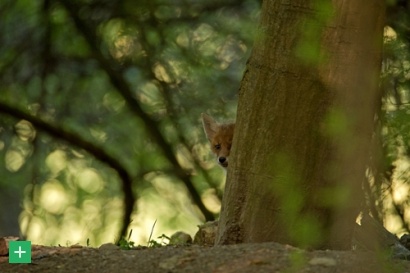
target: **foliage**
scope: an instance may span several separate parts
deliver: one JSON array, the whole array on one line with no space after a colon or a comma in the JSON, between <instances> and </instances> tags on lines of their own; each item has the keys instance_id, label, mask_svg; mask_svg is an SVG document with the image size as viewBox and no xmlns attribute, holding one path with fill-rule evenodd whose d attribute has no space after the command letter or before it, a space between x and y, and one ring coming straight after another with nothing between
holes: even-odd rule
<instances>
[{"instance_id":1,"label":"foliage","mask_svg":"<svg viewBox=\"0 0 410 273\"><path fill-rule=\"evenodd\" d=\"M408 12L409 6L403 1L388 1L388 10L385 31L385 51L382 70L383 74L382 79L383 98L378 119L379 128L375 135L375 144L376 150L373 156L373 165L370 169L374 176L370 181L371 187L369 191L370 201L375 203L374 213L385 220L389 229L400 235L409 232L409 208L408 204L409 188L409 173L408 169L410 145L409 129L409 105L410 99L409 63L410 57L409 52L410 38L408 30L409 20Z\"/></svg>"},{"instance_id":2,"label":"foliage","mask_svg":"<svg viewBox=\"0 0 410 273\"><path fill-rule=\"evenodd\" d=\"M148 245L148 247L160 247L164 246L168 244L170 240L170 237L169 237L164 234L160 235L162 236L158 236L158 239L160 239L159 243L157 240L149 240Z\"/></svg>"},{"instance_id":3,"label":"foliage","mask_svg":"<svg viewBox=\"0 0 410 273\"><path fill-rule=\"evenodd\" d=\"M121 238L123 239L119 240L118 244L121 249L125 250L129 250L133 248L134 248L135 244L133 241L127 240L125 238Z\"/></svg>"},{"instance_id":4,"label":"foliage","mask_svg":"<svg viewBox=\"0 0 410 273\"><path fill-rule=\"evenodd\" d=\"M153 218L163 219L161 230L184 228L214 217L218 210L223 178L219 169L212 169L199 120L200 113L210 111L219 116L233 118L235 110L238 86L251 45L254 26L257 20L259 4L254 0L235 1L113 1L103 0L49 1L7 0L0 3L0 95L0 177L2 210L8 202L15 213L20 212L19 203L23 206L20 219L23 234L37 243L54 244L69 235L71 241L81 241L88 238L97 245L104 241L111 241L117 232L126 233L128 223L133 219L132 228L141 231L136 239L143 240L147 224ZM21 193L19 198L9 198L12 188ZM12 225L1 220L0 227Z\"/></svg>"},{"instance_id":5,"label":"foliage","mask_svg":"<svg viewBox=\"0 0 410 273\"><path fill-rule=\"evenodd\" d=\"M126 250L130 250L130 249L134 248L135 244L135 242L130 240L130 239L132 235L132 229L131 229L127 238L123 237L119 240L118 241L116 244L117 245L121 248L120 249Z\"/></svg>"}]
</instances>

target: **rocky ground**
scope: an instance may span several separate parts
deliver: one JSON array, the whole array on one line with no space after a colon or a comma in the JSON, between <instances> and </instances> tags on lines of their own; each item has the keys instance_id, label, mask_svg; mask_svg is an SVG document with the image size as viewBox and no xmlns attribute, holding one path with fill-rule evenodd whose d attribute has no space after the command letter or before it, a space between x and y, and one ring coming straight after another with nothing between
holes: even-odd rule
<instances>
[{"instance_id":1,"label":"rocky ground","mask_svg":"<svg viewBox=\"0 0 410 273\"><path fill-rule=\"evenodd\" d=\"M385 253L366 251L311 251L303 250L287 245L275 243L243 244L220 246L213 246L218 222L209 222L200 226L198 231L193 240L189 235L183 232L177 232L169 238L170 245L162 247L160 243L151 244L152 247L135 247L127 241L121 241L121 248L113 244L106 244L98 248L87 247L76 245L69 247L49 247L36 245L32 246L32 264L10 264L8 254L9 242L20 239L16 237L6 237L0 238L0 273L17 273L24 272L55 273L94 272L99 273L118 272L125 273L129 272L148 273L182 273L186 272L205 273L231 273L252 272L311 273L373 273L377 272L388 273L410 273L410 236L406 235L399 239L385 230L383 226L371 219L365 217L361 226L356 227L356 246L362 249L370 249L376 244L386 249ZM131 248L126 251L122 248Z\"/></svg>"},{"instance_id":2,"label":"rocky ground","mask_svg":"<svg viewBox=\"0 0 410 273\"><path fill-rule=\"evenodd\" d=\"M245 244L210 247L194 245L186 246L166 246L154 248L142 247L130 250L122 250L117 246L110 244L97 248L93 248L77 246L69 247L56 247L32 246L32 264L9 264L7 256L0 257L0 273L32 272L51 273L97 272L101 273L116 272L162 273L179 272L210 272L214 273L225 272L285 272L345 273L354 272L368 273L381 272L410 272L410 262L391 258L371 252L347 251L304 251L290 246L273 243L263 243L259 244Z\"/></svg>"}]
</instances>

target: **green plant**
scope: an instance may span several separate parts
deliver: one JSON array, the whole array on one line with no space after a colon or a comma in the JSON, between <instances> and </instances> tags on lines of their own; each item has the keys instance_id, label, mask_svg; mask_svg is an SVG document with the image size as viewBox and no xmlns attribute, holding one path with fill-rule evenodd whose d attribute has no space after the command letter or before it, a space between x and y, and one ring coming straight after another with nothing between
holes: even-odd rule
<instances>
[{"instance_id":1,"label":"green plant","mask_svg":"<svg viewBox=\"0 0 410 273\"><path fill-rule=\"evenodd\" d=\"M147 244L148 247L160 247L168 244L170 239L169 237L164 234L163 234L157 238L162 240L159 242L153 239L151 239L157 220L155 220L153 226L152 226L149 238ZM163 241L165 240L169 240L167 242Z\"/></svg>"},{"instance_id":2,"label":"green plant","mask_svg":"<svg viewBox=\"0 0 410 273\"><path fill-rule=\"evenodd\" d=\"M129 233L128 238L122 237L117 243L117 244L121 249L125 250L129 250L135 247L135 243L134 242L130 240L130 238L132 234L132 228Z\"/></svg>"},{"instance_id":3,"label":"green plant","mask_svg":"<svg viewBox=\"0 0 410 273\"><path fill-rule=\"evenodd\" d=\"M148 241L148 247L159 247L164 246L169 244L170 238L164 234L163 234L157 238L162 240L159 242L153 239Z\"/></svg>"}]
</instances>

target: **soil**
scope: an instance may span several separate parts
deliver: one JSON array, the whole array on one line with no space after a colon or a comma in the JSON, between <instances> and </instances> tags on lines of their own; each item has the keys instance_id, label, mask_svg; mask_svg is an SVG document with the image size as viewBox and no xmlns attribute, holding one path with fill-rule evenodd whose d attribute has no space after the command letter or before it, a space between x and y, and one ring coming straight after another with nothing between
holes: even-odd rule
<instances>
[{"instance_id":1,"label":"soil","mask_svg":"<svg viewBox=\"0 0 410 273\"><path fill-rule=\"evenodd\" d=\"M184 246L166 246L154 248L142 247L130 250L122 250L116 246L110 244L95 248L77 246L67 247L32 246L32 264L9 264L7 255L0 257L0 273L36 272L47 273L55 273L96 272L100 273L117 272L125 273L129 272L148 273L210 272L214 273L259 272L279 272L342 273L359 272L363 273L386 272L410 272L410 261L396 260L370 252L350 251L305 251L290 246L273 243L262 243L258 244L244 244L224 246L207 247L194 245Z\"/></svg>"}]
</instances>

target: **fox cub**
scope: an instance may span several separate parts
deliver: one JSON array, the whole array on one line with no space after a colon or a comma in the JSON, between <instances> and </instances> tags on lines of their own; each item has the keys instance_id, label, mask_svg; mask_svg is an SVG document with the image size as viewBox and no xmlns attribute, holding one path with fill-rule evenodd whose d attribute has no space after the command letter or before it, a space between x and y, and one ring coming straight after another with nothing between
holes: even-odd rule
<instances>
[{"instance_id":1,"label":"fox cub","mask_svg":"<svg viewBox=\"0 0 410 273\"><path fill-rule=\"evenodd\" d=\"M235 123L228 123L224 124L222 123L218 123L210 116L202 112L202 121L205 133L211 145L211 149L213 153L217 156L217 162L224 168L228 168L228 160L232 143L234 130L235 126Z\"/></svg>"}]
</instances>

